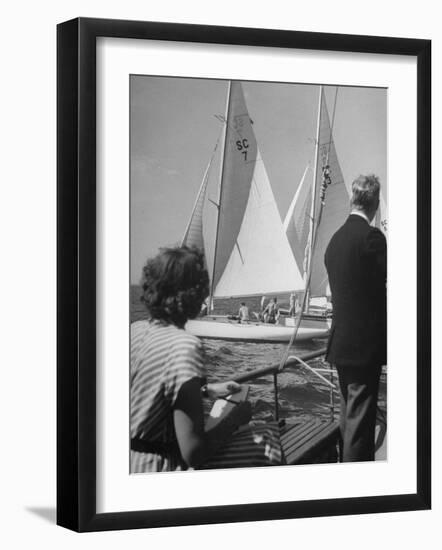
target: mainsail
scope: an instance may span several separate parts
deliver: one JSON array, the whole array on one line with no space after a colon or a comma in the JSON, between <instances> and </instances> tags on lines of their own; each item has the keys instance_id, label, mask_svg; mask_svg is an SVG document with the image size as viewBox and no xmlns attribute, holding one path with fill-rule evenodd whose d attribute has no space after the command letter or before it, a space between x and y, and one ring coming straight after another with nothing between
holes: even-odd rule
<instances>
[{"instance_id":1,"label":"mainsail","mask_svg":"<svg viewBox=\"0 0 442 550\"><path fill-rule=\"evenodd\" d=\"M297 266L288 241L275 200L261 155L258 148L254 169L253 181L241 228L237 237L236 243L222 276L214 292L215 297L240 296L286 292L303 289L303 278Z\"/></svg>"},{"instance_id":2,"label":"mainsail","mask_svg":"<svg viewBox=\"0 0 442 550\"><path fill-rule=\"evenodd\" d=\"M286 220L286 231L299 266L301 257L306 258L303 271L307 270L308 261L312 262L311 270L310 293L312 297L326 295L328 281L324 261L325 250L331 237L344 222L349 213L349 197L339 163L333 138L325 96L321 86L317 141L317 153L316 166L311 193L299 195L299 203L293 210L292 220ZM309 225L315 228L317 223L321 206L321 189L325 169L331 182L327 187L325 197L325 204L317 232L307 231ZM311 240L313 234L313 244Z\"/></svg>"},{"instance_id":3,"label":"mainsail","mask_svg":"<svg viewBox=\"0 0 442 550\"><path fill-rule=\"evenodd\" d=\"M218 221L215 247L212 288L216 289L235 246L238 246L237 239L242 223L250 192L257 155L257 144L252 127L252 123L246 106L241 84L237 82L231 82L226 121L226 135L224 145L223 165L218 210Z\"/></svg>"}]
</instances>

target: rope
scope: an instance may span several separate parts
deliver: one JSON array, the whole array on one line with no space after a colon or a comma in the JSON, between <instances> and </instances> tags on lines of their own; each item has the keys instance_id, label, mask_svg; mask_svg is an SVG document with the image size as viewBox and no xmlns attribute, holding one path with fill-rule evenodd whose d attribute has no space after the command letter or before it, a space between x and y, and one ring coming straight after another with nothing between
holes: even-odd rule
<instances>
[{"instance_id":1,"label":"rope","mask_svg":"<svg viewBox=\"0 0 442 550\"><path fill-rule=\"evenodd\" d=\"M337 391L336 387L337 386L323 376L307 363L298 357L298 356L293 355L288 357L288 360L296 360L303 366L312 372L317 376L326 384L334 390Z\"/></svg>"}]
</instances>

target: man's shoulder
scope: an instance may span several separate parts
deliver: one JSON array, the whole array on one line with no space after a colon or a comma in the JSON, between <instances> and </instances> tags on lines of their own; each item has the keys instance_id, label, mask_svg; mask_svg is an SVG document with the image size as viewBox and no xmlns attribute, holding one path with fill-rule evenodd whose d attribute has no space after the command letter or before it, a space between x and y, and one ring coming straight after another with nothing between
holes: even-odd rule
<instances>
[{"instance_id":1,"label":"man's shoulder","mask_svg":"<svg viewBox=\"0 0 442 550\"><path fill-rule=\"evenodd\" d=\"M331 248L336 244L346 239L351 233L348 226L347 222L346 222L338 228L332 236L329 242L327 249Z\"/></svg>"},{"instance_id":2,"label":"man's shoulder","mask_svg":"<svg viewBox=\"0 0 442 550\"><path fill-rule=\"evenodd\" d=\"M386 251L387 243L386 238L383 232L379 229L375 227L370 227L366 237L365 241L368 252L382 252Z\"/></svg>"},{"instance_id":3,"label":"man's shoulder","mask_svg":"<svg viewBox=\"0 0 442 550\"><path fill-rule=\"evenodd\" d=\"M386 238L384 233L378 228L373 226L369 226L369 233L370 237L377 239L384 240L386 241Z\"/></svg>"},{"instance_id":4,"label":"man's shoulder","mask_svg":"<svg viewBox=\"0 0 442 550\"><path fill-rule=\"evenodd\" d=\"M354 223L354 219L348 218L345 223L338 228L331 238L327 247L326 255L332 253L344 246L360 246L364 247L368 241L369 244L373 242L375 247L382 246L382 240L385 244L385 237L379 229L371 226L361 218L355 221L360 223Z\"/></svg>"}]
</instances>

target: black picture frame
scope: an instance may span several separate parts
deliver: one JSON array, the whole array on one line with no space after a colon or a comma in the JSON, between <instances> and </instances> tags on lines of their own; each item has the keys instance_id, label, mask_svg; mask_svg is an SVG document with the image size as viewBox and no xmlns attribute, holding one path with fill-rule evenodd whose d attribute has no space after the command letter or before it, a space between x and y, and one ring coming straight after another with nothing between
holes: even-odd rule
<instances>
[{"instance_id":1,"label":"black picture frame","mask_svg":"<svg viewBox=\"0 0 442 550\"><path fill-rule=\"evenodd\" d=\"M310 517L429 509L431 505L431 329L431 234L431 41L413 39L179 24L81 18L61 23L57 29L57 141L58 218L57 309L58 318L57 357L57 524L81 532L91 531ZM413 56L417 59L417 354L417 452L416 493L367 497L234 505L110 513L96 513L96 239L96 41L97 37L107 37L235 45Z\"/></svg>"}]
</instances>

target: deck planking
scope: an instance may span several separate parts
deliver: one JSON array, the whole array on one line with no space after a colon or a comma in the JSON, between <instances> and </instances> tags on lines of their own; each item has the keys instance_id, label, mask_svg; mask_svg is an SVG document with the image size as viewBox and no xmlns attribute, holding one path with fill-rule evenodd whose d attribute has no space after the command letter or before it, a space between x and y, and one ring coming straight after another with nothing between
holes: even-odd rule
<instances>
[{"instance_id":1,"label":"deck planking","mask_svg":"<svg viewBox=\"0 0 442 550\"><path fill-rule=\"evenodd\" d=\"M323 462L329 462L331 457L336 461L337 457L337 453L336 449L339 438L339 426L337 422L333 421L322 421L317 419L284 426L281 430L281 443L287 464L305 464Z\"/></svg>"}]
</instances>

